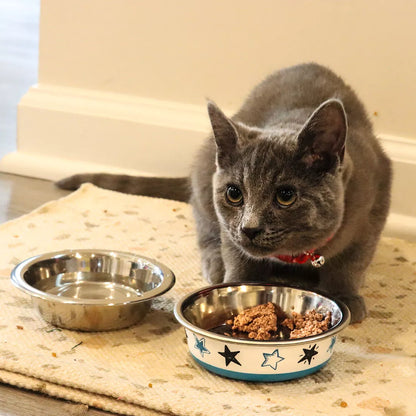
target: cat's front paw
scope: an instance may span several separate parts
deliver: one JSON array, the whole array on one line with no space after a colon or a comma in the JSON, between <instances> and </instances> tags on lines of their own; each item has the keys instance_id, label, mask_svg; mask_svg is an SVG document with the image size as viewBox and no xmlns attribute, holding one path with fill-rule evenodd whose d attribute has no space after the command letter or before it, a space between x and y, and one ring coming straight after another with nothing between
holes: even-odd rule
<instances>
[{"instance_id":1,"label":"cat's front paw","mask_svg":"<svg viewBox=\"0 0 416 416\"><path fill-rule=\"evenodd\" d=\"M202 261L202 271L204 278L208 281L213 284L222 283L224 280L224 276L225 272L223 263L222 259L214 256L211 258L207 258Z\"/></svg>"},{"instance_id":2,"label":"cat's front paw","mask_svg":"<svg viewBox=\"0 0 416 416\"><path fill-rule=\"evenodd\" d=\"M351 323L357 323L363 321L367 315L367 310L363 296L357 295L350 295L348 296L341 296L337 298L345 303L348 307L351 313Z\"/></svg>"}]
</instances>

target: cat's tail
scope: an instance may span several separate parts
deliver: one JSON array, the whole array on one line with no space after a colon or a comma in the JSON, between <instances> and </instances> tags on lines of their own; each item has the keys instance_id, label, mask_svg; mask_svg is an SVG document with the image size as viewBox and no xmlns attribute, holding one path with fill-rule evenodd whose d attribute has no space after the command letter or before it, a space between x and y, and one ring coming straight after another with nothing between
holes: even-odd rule
<instances>
[{"instance_id":1,"label":"cat's tail","mask_svg":"<svg viewBox=\"0 0 416 416\"><path fill-rule=\"evenodd\" d=\"M138 177L126 175L99 173L87 173L83 174L77 174L61 180L55 183L60 189L73 190L78 189L81 184L86 183L91 183L99 187L124 193L138 195L168 199L185 202L189 202L191 194L190 178L186 177L168 178L170 177Z\"/></svg>"}]
</instances>

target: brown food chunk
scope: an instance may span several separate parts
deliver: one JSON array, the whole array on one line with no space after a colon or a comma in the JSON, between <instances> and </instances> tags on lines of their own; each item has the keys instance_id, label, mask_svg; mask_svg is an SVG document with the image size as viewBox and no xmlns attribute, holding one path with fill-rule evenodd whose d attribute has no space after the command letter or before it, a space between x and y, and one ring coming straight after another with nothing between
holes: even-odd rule
<instances>
[{"instance_id":1,"label":"brown food chunk","mask_svg":"<svg viewBox=\"0 0 416 416\"><path fill-rule=\"evenodd\" d=\"M292 312L292 318L286 318L281 324L291 329L290 339L296 339L319 334L329 329L331 321L331 314L329 311L325 316L321 313L320 313L313 309L305 313L304 315L296 312Z\"/></svg>"},{"instance_id":2,"label":"brown food chunk","mask_svg":"<svg viewBox=\"0 0 416 416\"><path fill-rule=\"evenodd\" d=\"M232 330L248 333L248 338L256 340L268 340L272 337L272 333L277 332L278 316L282 314L282 312L276 305L269 301L268 303L259 305L246 309L227 323L228 324L232 325Z\"/></svg>"},{"instance_id":3,"label":"brown food chunk","mask_svg":"<svg viewBox=\"0 0 416 416\"><path fill-rule=\"evenodd\" d=\"M289 339L295 339L302 338L322 333L330 328L331 320L331 314L329 311L325 316L313 309L303 314L292 312L292 317L288 317L280 307L270 302L259 305L246 309L232 319L228 320L226 324L231 326L233 331L233 336L238 336L238 332L242 332L248 334L248 338L256 340L270 340L277 332L279 328L285 327L290 330Z\"/></svg>"}]
</instances>

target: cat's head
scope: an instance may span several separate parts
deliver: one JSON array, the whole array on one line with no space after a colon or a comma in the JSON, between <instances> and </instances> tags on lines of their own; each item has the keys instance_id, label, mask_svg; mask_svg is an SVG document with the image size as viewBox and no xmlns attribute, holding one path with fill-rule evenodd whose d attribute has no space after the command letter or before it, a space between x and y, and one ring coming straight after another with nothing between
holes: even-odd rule
<instances>
[{"instance_id":1,"label":"cat's head","mask_svg":"<svg viewBox=\"0 0 416 416\"><path fill-rule=\"evenodd\" d=\"M221 226L236 246L252 257L261 258L276 255L294 255L323 246L339 227L342 221L344 208L344 192L342 180L342 169L347 131L346 115L341 101L331 99L321 104L307 119L285 125L281 124L268 129L247 126L231 120L212 102L207 105L217 147L216 160L217 167L213 180L214 204Z\"/></svg>"}]
</instances>

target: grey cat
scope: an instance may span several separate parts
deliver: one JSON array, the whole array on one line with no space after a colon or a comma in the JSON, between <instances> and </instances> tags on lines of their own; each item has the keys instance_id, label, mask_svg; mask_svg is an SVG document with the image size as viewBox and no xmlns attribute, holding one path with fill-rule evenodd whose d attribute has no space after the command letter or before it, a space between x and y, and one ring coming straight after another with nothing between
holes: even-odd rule
<instances>
[{"instance_id":1,"label":"grey cat","mask_svg":"<svg viewBox=\"0 0 416 416\"><path fill-rule=\"evenodd\" d=\"M280 70L268 77L254 89L238 112L229 119L212 101L207 104L213 132L198 153L189 178L147 178L102 174L81 174L59 181L58 186L71 190L88 181L105 188L131 193L190 201L193 207L202 259L203 276L210 282L256 281L283 282L325 292L344 301L350 308L353 322L360 321L366 316L365 302L358 292L364 281L364 274L372 259L389 210L391 179L391 165L376 139L365 109L351 88L329 69L316 64L304 64Z\"/></svg>"}]
</instances>

